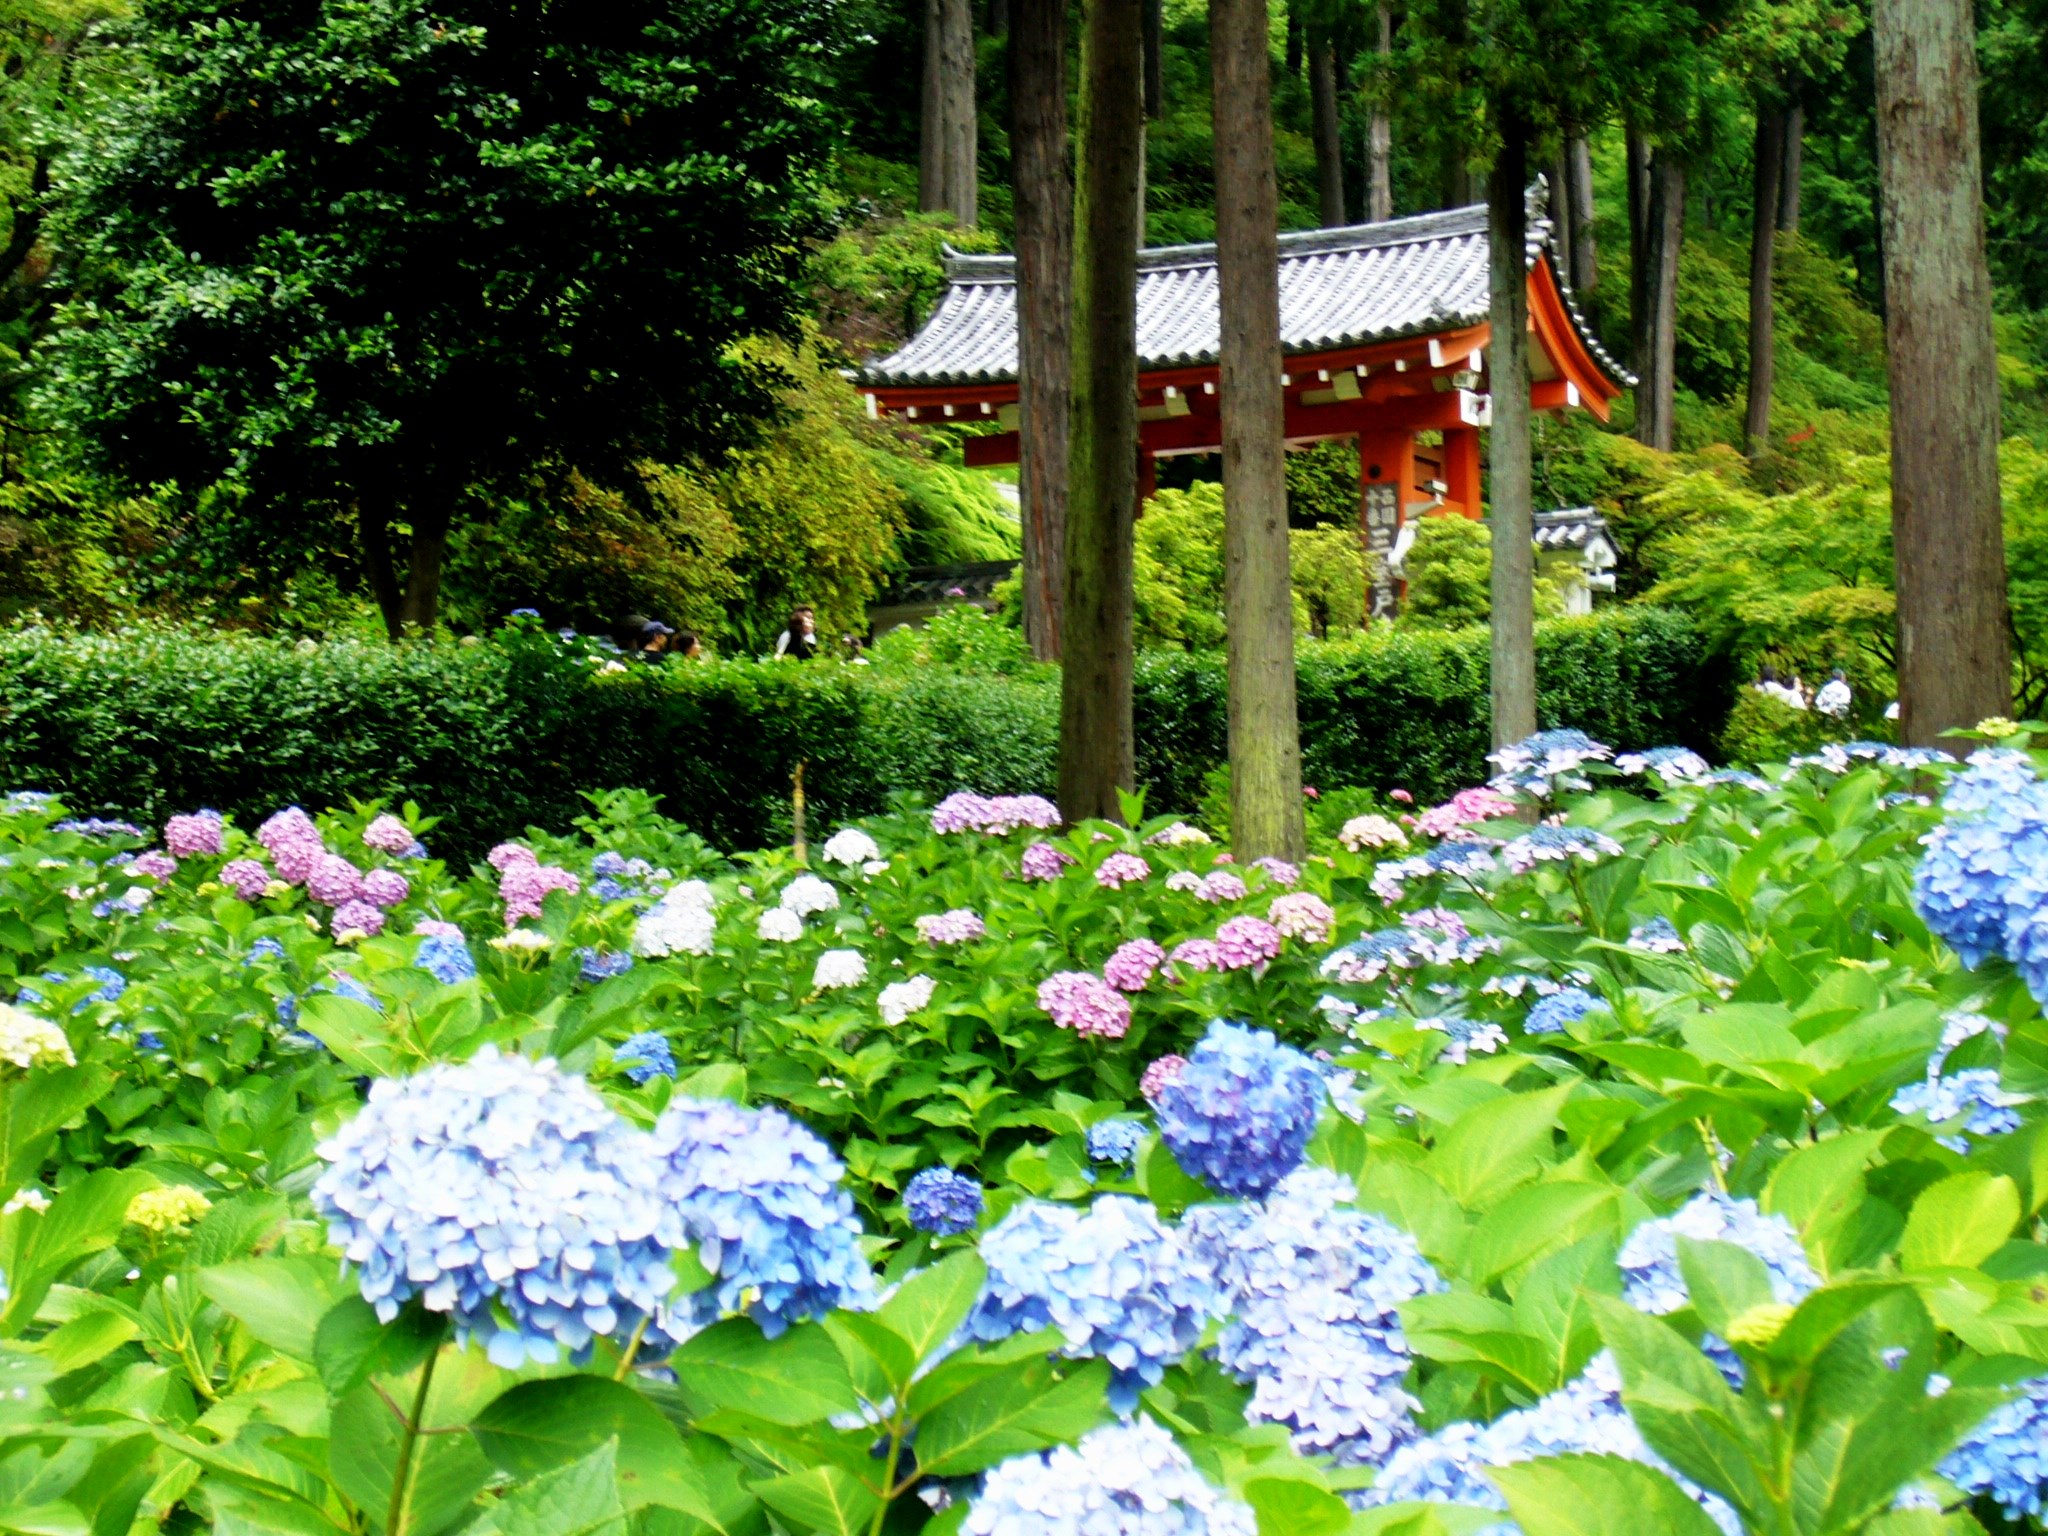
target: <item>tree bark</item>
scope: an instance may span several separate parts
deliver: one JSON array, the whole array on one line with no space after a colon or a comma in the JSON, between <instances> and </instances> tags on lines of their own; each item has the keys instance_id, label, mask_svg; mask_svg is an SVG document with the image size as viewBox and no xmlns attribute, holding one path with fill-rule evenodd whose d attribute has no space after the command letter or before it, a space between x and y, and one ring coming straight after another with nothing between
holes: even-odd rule
<instances>
[{"instance_id":1,"label":"tree bark","mask_svg":"<svg viewBox=\"0 0 2048 1536\"><path fill-rule=\"evenodd\" d=\"M1781 232L1796 233L1799 228L1802 194L1805 111L1803 103L1795 100L1787 110L1783 150L1783 168L1781 180L1778 228Z\"/></svg>"},{"instance_id":2,"label":"tree bark","mask_svg":"<svg viewBox=\"0 0 2048 1536\"><path fill-rule=\"evenodd\" d=\"M1391 184L1391 121L1384 102L1374 105L1369 123L1367 184L1365 217L1368 222L1386 221L1394 216ZM1390 6L1382 0L1377 7L1378 39L1377 50L1383 69L1392 54L1392 21Z\"/></svg>"},{"instance_id":3,"label":"tree bark","mask_svg":"<svg viewBox=\"0 0 2048 1536\"><path fill-rule=\"evenodd\" d=\"M1345 224L1341 124L1338 96L1336 50L1329 28L1311 23L1308 29L1308 61L1310 77L1312 133L1318 182L1320 223L1327 228ZM1212 20L1216 8L1212 0Z\"/></svg>"},{"instance_id":4,"label":"tree bark","mask_svg":"<svg viewBox=\"0 0 2048 1536\"><path fill-rule=\"evenodd\" d=\"M1661 149L1651 157L1644 235L1648 247L1637 256L1644 270L1644 331L1637 366L1638 371L1636 434L1641 443L1669 452L1673 445L1675 373L1676 294L1684 220L1686 170L1671 152Z\"/></svg>"},{"instance_id":5,"label":"tree bark","mask_svg":"<svg viewBox=\"0 0 2048 1536\"><path fill-rule=\"evenodd\" d=\"M1277 263L1277 195L1268 61L1267 0L1210 0L1220 317L1219 395L1224 488L1228 714L1232 840L1240 859L1273 856L1298 862L1305 854L1284 458L1285 441ZM1312 41L1317 78L1334 73L1328 36Z\"/></svg>"},{"instance_id":6,"label":"tree bark","mask_svg":"<svg viewBox=\"0 0 2048 1536\"><path fill-rule=\"evenodd\" d=\"M1592 167L1589 141L1581 135L1568 140L1565 160L1567 181L1566 194L1572 210L1571 284L1578 294L1589 294L1596 288L1598 273L1597 238L1594 225L1595 211Z\"/></svg>"},{"instance_id":7,"label":"tree bark","mask_svg":"<svg viewBox=\"0 0 2048 1536\"><path fill-rule=\"evenodd\" d=\"M1774 250L1784 162L1786 112L1778 106L1758 103L1754 142L1752 235L1749 280L1748 385L1744 450L1753 463L1762 457L1769 449L1771 395L1774 384Z\"/></svg>"},{"instance_id":8,"label":"tree bark","mask_svg":"<svg viewBox=\"0 0 2048 1536\"><path fill-rule=\"evenodd\" d=\"M1553 265L1562 281L1568 285L1572 282L1572 254L1574 239L1574 211L1567 190L1568 156L1562 149L1545 170L1547 209L1551 225L1551 252Z\"/></svg>"},{"instance_id":9,"label":"tree bark","mask_svg":"<svg viewBox=\"0 0 2048 1536\"><path fill-rule=\"evenodd\" d=\"M1998 474L1999 388L1983 221L1974 24L1970 0L1876 0L1873 16L1888 362L1891 391L1892 495L1901 740L1912 745L1939 746L1942 732L2008 712L2011 694L2006 575Z\"/></svg>"},{"instance_id":10,"label":"tree bark","mask_svg":"<svg viewBox=\"0 0 2048 1536\"><path fill-rule=\"evenodd\" d=\"M1284 52L1284 67L1289 77L1299 77L1303 64L1304 29L1299 0L1286 0L1287 6Z\"/></svg>"},{"instance_id":11,"label":"tree bark","mask_svg":"<svg viewBox=\"0 0 2048 1536\"><path fill-rule=\"evenodd\" d=\"M1650 147L1647 138L1633 126L1626 130L1626 176L1630 263L1630 334L1632 363L1640 375L1648 349L1647 271L1650 258L1648 227Z\"/></svg>"},{"instance_id":12,"label":"tree bark","mask_svg":"<svg viewBox=\"0 0 2048 1536\"><path fill-rule=\"evenodd\" d=\"M1145 117L1149 120L1158 120L1163 114L1163 0L1144 0L1143 24Z\"/></svg>"},{"instance_id":13,"label":"tree bark","mask_svg":"<svg viewBox=\"0 0 2048 1536\"><path fill-rule=\"evenodd\" d=\"M963 227L978 223L978 127L976 111L976 58L971 0L926 0L926 16L920 151L920 210L950 212Z\"/></svg>"},{"instance_id":14,"label":"tree bark","mask_svg":"<svg viewBox=\"0 0 2048 1536\"><path fill-rule=\"evenodd\" d=\"M1011 6L1010 0L988 0L986 15L987 32L994 37L1007 37L1011 24L1010 18Z\"/></svg>"},{"instance_id":15,"label":"tree bark","mask_svg":"<svg viewBox=\"0 0 2048 1536\"><path fill-rule=\"evenodd\" d=\"M1527 127L1505 113L1499 125L1501 140L1489 188L1490 308L1487 379L1491 402L1489 523L1491 534L1491 657L1492 739L1496 747L1523 739L1536 731L1533 589L1533 480L1525 243L1526 237Z\"/></svg>"},{"instance_id":16,"label":"tree bark","mask_svg":"<svg viewBox=\"0 0 2048 1536\"><path fill-rule=\"evenodd\" d=\"M404 630L404 594L397 580L392 562L390 533L391 507L388 499L375 489L359 486L355 507L361 568L386 628L387 638L395 642L403 637Z\"/></svg>"},{"instance_id":17,"label":"tree bark","mask_svg":"<svg viewBox=\"0 0 2048 1536\"><path fill-rule=\"evenodd\" d=\"M1072 426L1067 527L1060 753L1060 808L1069 822L1091 817L1121 819L1118 792L1135 786L1135 756L1132 711L1133 629L1133 551L1138 465L1135 262L1142 223L1142 0L1088 0L1083 36L1075 227Z\"/></svg>"},{"instance_id":18,"label":"tree bark","mask_svg":"<svg viewBox=\"0 0 2048 1536\"><path fill-rule=\"evenodd\" d=\"M450 512L444 505L430 510L412 512L407 576L401 608L401 625L405 634L432 638L438 614L438 601L450 527Z\"/></svg>"},{"instance_id":19,"label":"tree bark","mask_svg":"<svg viewBox=\"0 0 2048 1536\"><path fill-rule=\"evenodd\" d=\"M1012 156L1019 346L1019 480L1023 519L1023 589L1025 634L1035 656L1044 661L1059 659L1065 578L1064 542L1067 498L1069 416L1072 406L1070 342L1073 290L1073 188L1068 159L1066 77L1067 7L1065 0L1015 0L1011 40Z\"/></svg>"}]
</instances>

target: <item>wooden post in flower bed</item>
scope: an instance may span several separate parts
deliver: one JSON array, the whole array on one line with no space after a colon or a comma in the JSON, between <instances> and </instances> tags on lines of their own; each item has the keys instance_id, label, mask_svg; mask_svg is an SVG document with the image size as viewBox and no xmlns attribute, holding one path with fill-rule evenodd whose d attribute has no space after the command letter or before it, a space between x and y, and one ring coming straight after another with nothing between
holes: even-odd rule
<instances>
[{"instance_id":1,"label":"wooden post in flower bed","mask_svg":"<svg viewBox=\"0 0 2048 1536\"><path fill-rule=\"evenodd\" d=\"M792 840L795 862L800 866L807 866L806 819L806 804L804 782L806 761L798 760L792 776Z\"/></svg>"}]
</instances>

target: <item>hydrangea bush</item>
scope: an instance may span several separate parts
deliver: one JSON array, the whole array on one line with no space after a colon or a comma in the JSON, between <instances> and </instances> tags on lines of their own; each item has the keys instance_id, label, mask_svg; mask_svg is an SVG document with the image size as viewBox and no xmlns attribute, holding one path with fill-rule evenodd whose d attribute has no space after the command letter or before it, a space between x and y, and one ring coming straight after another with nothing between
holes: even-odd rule
<instances>
[{"instance_id":1,"label":"hydrangea bush","mask_svg":"<svg viewBox=\"0 0 2048 1536\"><path fill-rule=\"evenodd\" d=\"M1231 858L1226 838L1173 817L1065 828L1043 800L974 794L821 833L821 843L719 858L630 793L598 796L572 834L532 830L466 870L435 859L433 824L412 807L286 808L251 828L198 807L155 830L28 791L0 798L0 1518L27 1530L629 1536L676 1532L1454 1536L1611 1530L1885 1536L2038 1522L2048 1496L2041 1102L2048 1091L2048 797L2023 732L1965 767L1864 743L1757 770L1714 770L1684 748L1626 754L1556 731L1497 754L1498 777L1436 806L1332 796L1303 863Z\"/></svg>"}]
</instances>

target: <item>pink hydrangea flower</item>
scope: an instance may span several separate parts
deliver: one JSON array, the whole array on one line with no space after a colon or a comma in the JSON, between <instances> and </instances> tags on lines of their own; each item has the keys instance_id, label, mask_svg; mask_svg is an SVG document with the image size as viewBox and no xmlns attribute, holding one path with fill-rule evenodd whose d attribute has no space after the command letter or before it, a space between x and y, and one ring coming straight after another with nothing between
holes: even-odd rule
<instances>
[{"instance_id":1,"label":"pink hydrangea flower","mask_svg":"<svg viewBox=\"0 0 2048 1536\"><path fill-rule=\"evenodd\" d=\"M1092 973L1071 971L1053 974L1040 984L1037 995L1038 1005L1049 1014L1056 1025L1081 1035L1120 1039L1128 1030L1132 1019L1128 1001L1101 978Z\"/></svg>"},{"instance_id":2,"label":"pink hydrangea flower","mask_svg":"<svg viewBox=\"0 0 2048 1536\"><path fill-rule=\"evenodd\" d=\"M1409 804L1414 804L1414 796L1412 792L1404 788L1398 788L1390 792L1390 798L1398 803Z\"/></svg>"},{"instance_id":3,"label":"pink hydrangea flower","mask_svg":"<svg viewBox=\"0 0 2048 1536\"><path fill-rule=\"evenodd\" d=\"M1217 944L1210 939L1194 938L1181 942L1171 953L1168 960L1172 965L1199 972L1223 969Z\"/></svg>"},{"instance_id":4,"label":"pink hydrangea flower","mask_svg":"<svg viewBox=\"0 0 2048 1536\"><path fill-rule=\"evenodd\" d=\"M1419 910L1405 915L1401 919L1403 926L1421 932L1432 932L1454 943L1461 943L1470 938L1470 930L1461 917L1449 909L1437 907Z\"/></svg>"},{"instance_id":5,"label":"pink hydrangea flower","mask_svg":"<svg viewBox=\"0 0 2048 1536\"><path fill-rule=\"evenodd\" d=\"M1005 833L1022 828L1044 830L1059 827L1061 817L1055 804L1041 796L1025 795L1021 796L999 796L990 801L987 822L983 830L993 833Z\"/></svg>"},{"instance_id":6,"label":"pink hydrangea flower","mask_svg":"<svg viewBox=\"0 0 2048 1536\"><path fill-rule=\"evenodd\" d=\"M300 808L293 806L272 815L258 828L257 839L270 854L280 878L292 885L304 884L325 850L319 831L309 816Z\"/></svg>"},{"instance_id":7,"label":"pink hydrangea flower","mask_svg":"<svg viewBox=\"0 0 2048 1536\"><path fill-rule=\"evenodd\" d=\"M1121 889L1124 885L1141 882L1150 874L1150 866L1141 856L1127 852L1115 852L1106 857L1095 873L1096 882L1103 888L1114 890Z\"/></svg>"},{"instance_id":8,"label":"pink hydrangea flower","mask_svg":"<svg viewBox=\"0 0 2048 1536\"><path fill-rule=\"evenodd\" d=\"M406 853L413 845L414 839L411 832L400 818L387 813L375 817L363 831L362 840L366 846L376 851L395 856Z\"/></svg>"},{"instance_id":9,"label":"pink hydrangea flower","mask_svg":"<svg viewBox=\"0 0 2048 1536\"><path fill-rule=\"evenodd\" d=\"M1177 1054L1165 1054L1148 1065L1141 1077L1140 1084L1141 1095L1148 1101L1154 1100L1165 1087L1179 1080L1189 1064L1186 1058Z\"/></svg>"},{"instance_id":10,"label":"pink hydrangea flower","mask_svg":"<svg viewBox=\"0 0 2048 1536\"><path fill-rule=\"evenodd\" d=\"M1227 919L1218 929L1215 942L1218 959L1223 968L1233 970L1250 968L1270 961L1280 955L1282 935L1272 923L1249 914Z\"/></svg>"},{"instance_id":11,"label":"pink hydrangea flower","mask_svg":"<svg viewBox=\"0 0 2048 1536\"><path fill-rule=\"evenodd\" d=\"M401 904L409 894L409 883L404 876L393 870L378 868L365 872L360 883L361 898L378 908L387 910Z\"/></svg>"},{"instance_id":12,"label":"pink hydrangea flower","mask_svg":"<svg viewBox=\"0 0 2048 1536\"><path fill-rule=\"evenodd\" d=\"M494 846L487 855L487 863L502 875L512 867L522 865L530 867L538 864L538 859L532 850L516 843L507 842Z\"/></svg>"},{"instance_id":13,"label":"pink hydrangea flower","mask_svg":"<svg viewBox=\"0 0 2048 1536\"><path fill-rule=\"evenodd\" d=\"M969 942L986 937L985 922L971 909L957 908L938 914L929 914L917 917L915 925L921 940L936 945L948 945Z\"/></svg>"},{"instance_id":14,"label":"pink hydrangea flower","mask_svg":"<svg viewBox=\"0 0 2048 1536\"><path fill-rule=\"evenodd\" d=\"M414 924L413 933L419 936L434 936L457 940L463 939L463 932L459 925L447 921L431 919L422 919Z\"/></svg>"},{"instance_id":15,"label":"pink hydrangea flower","mask_svg":"<svg viewBox=\"0 0 2048 1536\"><path fill-rule=\"evenodd\" d=\"M306 882L307 893L314 901L337 908L358 899L362 893L362 872L347 859L335 854L323 854L317 861Z\"/></svg>"},{"instance_id":16,"label":"pink hydrangea flower","mask_svg":"<svg viewBox=\"0 0 2048 1536\"><path fill-rule=\"evenodd\" d=\"M223 850L223 821L217 812L202 811L196 814L173 816L166 822L164 836L167 851L175 857L218 856Z\"/></svg>"},{"instance_id":17,"label":"pink hydrangea flower","mask_svg":"<svg viewBox=\"0 0 2048 1536\"><path fill-rule=\"evenodd\" d=\"M1328 941L1334 929L1335 915L1331 907L1313 893L1297 891L1282 894L1274 899L1268 910L1268 919L1281 935L1313 945L1321 945Z\"/></svg>"},{"instance_id":18,"label":"pink hydrangea flower","mask_svg":"<svg viewBox=\"0 0 2048 1536\"><path fill-rule=\"evenodd\" d=\"M561 890L573 894L580 892L580 882L574 874L563 868L528 862L514 861L501 872L499 893L505 904L505 919L508 930L525 918L538 918L541 914L543 900L550 891Z\"/></svg>"},{"instance_id":19,"label":"pink hydrangea flower","mask_svg":"<svg viewBox=\"0 0 2048 1536\"><path fill-rule=\"evenodd\" d=\"M127 867L127 874L136 877L144 877L156 880L165 880L174 875L178 867L176 860L162 850L151 850L136 857Z\"/></svg>"},{"instance_id":20,"label":"pink hydrangea flower","mask_svg":"<svg viewBox=\"0 0 2048 1536\"><path fill-rule=\"evenodd\" d=\"M270 875L258 861L244 858L231 861L223 866L220 872L220 881L243 901L252 903L261 897L269 883Z\"/></svg>"},{"instance_id":21,"label":"pink hydrangea flower","mask_svg":"<svg viewBox=\"0 0 2048 1536\"><path fill-rule=\"evenodd\" d=\"M933 831L942 835L948 835L970 830L979 830L988 819L990 804L986 798L974 793L962 791L948 796L934 808L931 819Z\"/></svg>"},{"instance_id":22,"label":"pink hydrangea flower","mask_svg":"<svg viewBox=\"0 0 2048 1536\"><path fill-rule=\"evenodd\" d=\"M1514 800L1486 786L1475 786L1457 792L1450 801L1421 813L1415 820L1415 829L1426 836L1447 837L1466 826L1513 814L1517 806Z\"/></svg>"},{"instance_id":23,"label":"pink hydrangea flower","mask_svg":"<svg viewBox=\"0 0 2048 1536\"><path fill-rule=\"evenodd\" d=\"M1030 845L1023 852L1020 864L1022 878L1035 881L1047 881L1059 878L1065 868L1078 862L1073 856L1049 843L1041 841Z\"/></svg>"},{"instance_id":24,"label":"pink hydrangea flower","mask_svg":"<svg viewBox=\"0 0 2048 1536\"><path fill-rule=\"evenodd\" d=\"M1213 904L1221 904L1241 900L1246 896L1248 888L1243 878L1233 871L1219 870L1213 872L1200 881L1195 893L1202 901Z\"/></svg>"},{"instance_id":25,"label":"pink hydrangea flower","mask_svg":"<svg viewBox=\"0 0 2048 1536\"><path fill-rule=\"evenodd\" d=\"M337 939L343 939L351 935L373 937L381 933L386 921L383 911L366 901L353 899L337 905L330 918L331 929Z\"/></svg>"},{"instance_id":26,"label":"pink hydrangea flower","mask_svg":"<svg viewBox=\"0 0 2048 1536\"><path fill-rule=\"evenodd\" d=\"M1293 886L1299 883L1302 873L1297 865L1275 857L1267 856L1256 860L1257 867L1264 871L1270 880L1283 886Z\"/></svg>"},{"instance_id":27,"label":"pink hydrangea flower","mask_svg":"<svg viewBox=\"0 0 2048 1536\"><path fill-rule=\"evenodd\" d=\"M1122 944L1103 964L1103 977L1110 986L1127 993L1142 991L1147 987L1165 958L1165 952L1155 941L1140 937Z\"/></svg>"}]
</instances>

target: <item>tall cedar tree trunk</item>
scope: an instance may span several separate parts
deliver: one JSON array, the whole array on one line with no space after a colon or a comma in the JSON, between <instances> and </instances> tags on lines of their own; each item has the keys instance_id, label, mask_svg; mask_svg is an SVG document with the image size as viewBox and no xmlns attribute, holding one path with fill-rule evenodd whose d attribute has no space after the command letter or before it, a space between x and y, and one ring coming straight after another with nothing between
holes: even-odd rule
<instances>
[{"instance_id":1,"label":"tall cedar tree trunk","mask_svg":"<svg viewBox=\"0 0 2048 1536\"><path fill-rule=\"evenodd\" d=\"M1547 212L1551 223L1551 252L1553 264L1566 284L1571 282L1571 256L1574 240L1574 211L1567 190L1568 158L1561 148L1560 155L1553 159L1546 171Z\"/></svg>"},{"instance_id":2,"label":"tall cedar tree trunk","mask_svg":"<svg viewBox=\"0 0 2048 1536\"><path fill-rule=\"evenodd\" d=\"M1010 0L988 0L986 16L988 34L998 38L1007 36L1010 29Z\"/></svg>"},{"instance_id":3,"label":"tall cedar tree trunk","mask_svg":"<svg viewBox=\"0 0 2048 1536\"><path fill-rule=\"evenodd\" d=\"M1076 187L1072 429L1066 538L1067 578L1063 633L1059 804L1069 822L1091 817L1120 819L1118 792L1135 786L1135 760L1132 712L1134 536L1139 448L1136 349L1136 256L1142 222L1142 0L1088 0L1083 36Z\"/></svg>"},{"instance_id":4,"label":"tall cedar tree trunk","mask_svg":"<svg viewBox=\"0 0 2048 1536\"><path fill-rule=\"evenodd\" d=\"M360 563L390 640L397 641L409 635L431 635L438 618L438 598L444 567L451 517L446 505L432 511L400 509L388 493L371 483L359 491L356 506ZM394 545L393 523L402 516L408 518L411 531L403 559L403 575Z\"/></svg>"},{"instance_id":5,"label":"tall cedar tree trunk","mask_svg":"<svg viewBox=\"0 0 2048 1536\"><path fill-rule=\"evenodd\" d=\"M1342 144L1336 50L1333 36L1327 27L1313 24L1308 27L1308 55L1313 139L1319 196L1319 217L1323 227L1336 227L1345 224ZM1237 110L1250 110L1247 104L1230 103ZM1214 71L1220 74L1221 64L1217 64ZM1216 8L1212 0L1212 17Z\"/></svg>"},{"instance_id":6,"label":"tall cedar tree trunk","mask_svg":"<svg viewBox=\"0 0 2048 1536\"><path fill-rule=\"evenodd\" d=\"M1669 150L1659 150L1651 157L1643 234L1646 245L1636 255L1643 268L1643 329L1637 363L1638 375L1636 433L1639 442L1667 452L1673 445L1675 372L1676 294L1683 230L1686 184L1685 168Z\"/></svg>"},{"instance_id":7,"label":"tall cedar tree trunk","mask_svg":"<svg viewBox=\"0 0 2048 1536\"><path fill-rule=\"evenodd\" d=\"M1144 0L1143 33L1144 63L1144 97L1145 115L1148 120L1158 120L1163 114L1163 35L1164 29L1163 0Z\"/></svg>"},{"instance_id":8,"label":"tall cedar tree trunk","mask_svg":"<svg viewBox=\"0 0 2048 1536\"><path fill-rule=\"evenodd\" d=\"M1505 114L1500 124L1501 141L1489 188L1490 304L1487 380L1491 401L1489 526L1491 534L1491 653L1492 736L1495 747L1523 739L1536 731L1533 587L1533 482L1526 267L1527 127Z\"/></svg>"},{"instance_id":9,"label":"tall cedar tree trunk","mask_svg":"<svg viewBox=\"0 0 2048 1536\"><path fill-rule=\"evenodd\" d=\"M1570 258L1570 280L1577 294L1589 294L1596 288L1598 273L1597 240L1594 224L1595 214L1592 165L1589 141L1581 136L1567 140L1565 163L1567 183L1565 194L1571 206L1573 245Z\"/></svg>"},{"instance_id":10,"label":"tall cedar tree trunk","mask_svg":"<svg viewBox=\"0 0 2048 1536\"><path fill-rule=\"evenodd\" d=\"M920 210L950 212L962 227L978 223L976 56L971 0L927 0L920 147Z\"/></svg>"},{"instance_id":11,"label":"tall cedar tree trunk","mask_svg":"<svg viewBox=\"0 0 2048 1536\"><path fill-rule=\"evenodd\" d=\"M1228 637L1228 739L1233 847L1242 860L1273 856L1298 862L1305 853L1284 457L1284 404L1277 268L1277 192L1271 108L1266 0L1210 0L1220 317L1219 398L1221 413L1225 527L1226 626ZM1312 35L1311 48L1317 78L1334 71L1328 34Z\"/></svg>"},{"instance_id":12,"label":"tall cedar tree trunk","mask_svg":"<svg viewBox=\"0 0 2048 1536\"><path fill-rule=\"evenodd\" d=\"M1289 78L1297 78L1302 72L1304 29L1301 13L1300 0L1287 0L1287 11L1284 52L1285 70Z\"/></svg>"},{"instance_id":13,"label":"tall cedar tree trunk","mask_svg":"<svg viewBox=\"0 0 2048 1536\"><path fill-rule=\"evenodd\" d=\"M1911 745L1938 746L1942 732L2007 712L2011 697L2006 575L1998 475L1999 391L1982 210L1975 33L1970 0L1876 0L1873 14L1892 453L1891 471L1901 740Z\"/></svg>"},{"instance_id":14,"label":"tall cedar tree trunk","mask_svg":"<svg viewBox=\"0 0 2048 1536\"><path fill-rule=\"evenodd\" d=\"M1369 122L1368 135L1368 163L1365 220L1378 223L1392 218L1393 203L1391 184L1391 120L1386 106L1382 103L1374 106ZM1383 70L1392 54L1392 17L1389 5L1383 0L1377 7L1378 39L1377 49Z\"/></svg>"},{"instance_id":15,"label":"tall cedar tree trunk","mask_svg":"<svg viewBox=\"0 0 2048 1536\"><path fill-rule=\"evenodd\" d=\"M1781 182L1778 229L1786 233L1797 233L1800 221L1803 169L1803 144L1805 124L1805 109L1802 102L1796 101L1788 108L1784 140L1784 164Z\"/></svg>"},{"instance_id":16,"label":"tall cedar tree trunk","mask_svg":"<svg viewBox=\"0 0 2048 1536\"><path fill-rule=\"evenodd\" d=\"M1777 106L1758 104L1754 144L1752 237L1749 281L1748 386L1744 450L1753 463L1769 449L1771 395L1774 384L1774 251L1784 163L1785 110Z\"/></svg>"},{"instance_id":17,"label":"tall cedar tree trunk","mask_svg":"<svg viewBox=\"0 0 2048 1536\"><path fill-rule=\"evenodd\" d=\"M1012 0L1011 67L1013 200L1019 321L1019 478L1023 517L1023 594L1025 634L1035 656L1042 660L1059 659L1065 578L1064 542L1067 498L1069 415L1072 407L1070 341L1073 288L1073 186L1068 162L1066 75L1067 7L1065 0Z\"/></svg>"},{"instance_id":18,"label":"tall cedar tree trunk","mask_svg":"<svg viewBox=\"0 0 2048 1536\"><path fill-rule=\"evenodd\" d=\"M1649 240L1647 233L1650 149L1646 136L1631 126L1625 133L1627 205L1630 263L1630 357L1639 376L1647 350L1648 316L1646 299Z\"/></svg>"}]
</instances>

